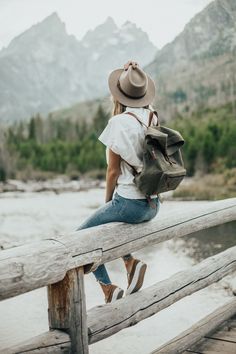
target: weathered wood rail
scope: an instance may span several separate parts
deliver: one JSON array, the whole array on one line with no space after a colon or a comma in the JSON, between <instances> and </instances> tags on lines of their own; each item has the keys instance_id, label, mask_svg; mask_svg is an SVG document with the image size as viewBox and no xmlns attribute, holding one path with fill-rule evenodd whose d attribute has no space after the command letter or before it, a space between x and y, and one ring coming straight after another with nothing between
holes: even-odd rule
<instances>
[{"instance_id":1,"label":"weathered wood rail","mask_svg":"<svg viewBox=\"0 0 236 354\"><path fill-rule=\"evenodd\" d=\"M215 330L211 331L195 344L187 350L183 352L184 354L193 353L197 354L202 353L220 353L235 354L236 350L236 315L233 315L231 318L227 319Z\"/></svg>"},{"instance_id":2,"label":"weathered wood rail","mask_svg":"<svg viewBox=\"0 0 236 354\"><path fill-rule=\"evenodd\" d=\"M207 203L203 206L198 206L193 210L189 211L175 210L168 217L155 219L149 222L139 224L115 223L106 224L76 232L53 239L47 239L0 252L0 301L44 286L48 288L48 307L49 331L16 346L3 350L4 354L17 353L88 353L89 345L112 335L153 315L184 297L193 293L221 279L230 273L236 271L236 245L212 257L206 259L190 268L174 274L170 278L157 283L134 294L125 297L113 303L101 305L86 311L86 305L84 289L84 271L88 272L98 265L118 258L125 254L177 237L188 235L194 232L236 220L236 198ZM212 314L211 327L207 319L182 336L157 349L154 353L165 352L180 353L187 349L195 342L236 312L235 300L233 296L232 302L218 310L217 314ZM193 335L196 328L201 328L197 332Z\"/></svg>"},{"instance_id":3,"label":"weathered wood rail","mask_svg":"<svg viewBox=\"0 0 236 354\"><path fill-rule=\"evenodd\" d=\"M205 335L209 334L214 331L227 320L233 315L235 315L236 299L232 299L217 309L212 313L196 323L190 328L171 340L167 343L151 353L151 354L168 353L179 353L188 352L188 348L192 347L196 342L199 347L199 341L204 340ZM232 354L236 352L236 334L234 334L234 351L231 351ZM191 348L189 351L192 352Z\"/></svg>"}]
</instances>

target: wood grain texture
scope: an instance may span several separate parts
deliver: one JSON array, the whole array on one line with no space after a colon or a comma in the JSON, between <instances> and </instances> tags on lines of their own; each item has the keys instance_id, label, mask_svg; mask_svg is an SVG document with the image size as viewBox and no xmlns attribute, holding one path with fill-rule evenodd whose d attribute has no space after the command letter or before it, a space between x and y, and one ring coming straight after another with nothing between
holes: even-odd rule
<instances>
[{"instance_id":1,"label":"wood grain texture","mask_svg":"<svg viewBox=\"0 0 236 354\"><path fill-rule=\"evenodd\" d=\"M205 260L189 269L176 273L168 279L162 281L152 286L117 301L112 304L107 304L93 308L88 311L88 332L90 343L93 343L110 336L124 328L131 326L169 306L180 299L220 279L224 276L236 269L236 246L227 250ZM69 334L58 330L47 332L47 333L32 339L4 352L4 354L22 353L26 352L43 354L44 353L68 353L71 349ZM193 330L189 330L185 333L173 339L175 345L179 345L182 349L185 345L190 346L193 341L193 335L196 340L203 335L208 333L232 314L236 312L236 298L234 298L226 304L193 326ZM57 326L58 322L63 324L64 327L69 327L69 320L65 320L63 300L59 300L52 294L50 294L50 306L53 306L53 313L48 312L51 326ZM236 320L231 320L231 328L236 328ZM185 352L198 353L193 349L189 349ZM59 291L61 286L57 286L57 290L49 290L50 292ZM62 304L62 310L59 308Z\"/></svg>"},{"instance_id":2,"label":"wood grain texture","mask_svg":"<svg viewBox=\"0 0 236 354\"><path fill-rule=\"evenodd\" d=\"M199 321L188 329L166 343L150 354L169 353L181 353L185 350L189 349L198 352L202 352L203 346L198 346L191 348L192 345L204 337L212 331L213 331L223 322L229 318L236 313L236 298L233 298L225 304L221 306L210 314ZM234 344L235 354L236 352L236 343L234 342L231 346L231 348ZM236 334L234 338L236 341ZM206 346L204 343L204 349Z\"/></svg>"},{"instance_id":3,"label":"wood grain texture","mask_svg":"<svg viewBox=\"0 0 236 354\"><path fill-rule=\"evenodd\" d=\"M88 310L89 343L94 343L116 333L121 330L137 323L153 315L176 302L182 298L195 292L221 279L228 274L236 270L236 245L212 257L207 258L198 264L188 269L176 273L169 278L159 282L147 288L118 300L114 303L102 305Z\"/></svg>"},{"instance_id":4,"label":"wood grain texture","mask_svg":"<svg viewBox=\"0 0 236 354\"><path fill-rule=\"evenodd\" d=\"M71 351L75 354L88 354L88 339L87 318L85 297L84 288L84 278L83 267L81 267L67 271L65 278L59 282L48 286L48 301L49 307L48 312L50 329L58 329L66 331L70 335L71 343Z\"/></svg>"},{"instance_id":5,"label":"wood grain texture","mask_svg":"<svg viewBox=\"0 0 236 354\"><path fill-rule=\"evenodd\" d=\"M64 332L56 330L51 331L47 332L28 340L18 344L9 348L2 349L0 353L5 354L20 354L24 353L31 354L67 354L71 353L71 349L70 338L68 334Z\"/></svg>"},{"instance_id":6,"label":"wood grain texture","mask_svg":"<svg viewBox=\"0 0 236 354\"><path fill-rule=\"evenodd\" d=\"M54 283L63 279L67 271L76 267L89 264L92 266L98 265L118 258L123 255L172 238L184 236L193 232L235 220L236 220L236 197L224 200L212 202L204 206L198 205L195 209L190 211L177 209L172 211L167 217L160 219L158 217L150 221L139 224L132 224L116 222L97 226L92 228L82 230L54 239L49 239L6 250L0 252L0 299L4 299L44 286Z\"/></svg>"},{"instance_id":7,"label":"wood grain texture","mask_svg":"<svg viewBox=\"0 0 236 354\"><path fill-rule=\"evenodd\" d=\"M231 354L235 354L236 352L236 344L228 341L212 339L209 339L205 341L198 350L198 352L203 353L214 353Z\"/></svg>"},{"instance_id":8,"label":"wood grain texture","mask_svg":"<svg viewBox=\"0 0 236 354\"><path fill-rule=\"evenodd\" d=\"M42 241L33 243L3 251L0 252L0 300L15 296L37 288L39 288L48 284L56 282L64 278L69 264L69 251L60 242L53 240L44 240Z\"/></svg>"},{"instance_id":9,"label":"wood grain texture","mask_svg":"<svg viewBox=\"0 0 236 354\"><path fill-rule=\"evenodd\" d=\"M202 353L203 352L209 354L222 352L222 349L219 348L217 341L212 341L212 339L216 339L219 342L225 342L224 353L232 354L236 354L236 313L232 317L222 323L217 329L212 331L205 336L199 341L198 341L192 346L185 351L188 352L194 350L198 351ZM211 340L208 342L209 338ZM226 344L229 343L229 346Z\"/></svg>"}]
</instances>

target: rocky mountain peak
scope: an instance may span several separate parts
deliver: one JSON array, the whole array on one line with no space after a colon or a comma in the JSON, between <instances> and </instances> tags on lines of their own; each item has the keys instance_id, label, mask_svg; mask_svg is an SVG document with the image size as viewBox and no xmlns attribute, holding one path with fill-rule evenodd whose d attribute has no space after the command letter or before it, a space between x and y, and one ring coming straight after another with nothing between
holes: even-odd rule
<instances>
[{"instance_id":1,"label":"rocky mountain peak","mask_svg":"<svg viewBox=\"0 0 236 354\"><path fill-rule=\"evenodd\" d=\"M56 12L54 12L48 16L40 22L32 26L28 31L35 34L36 35L41 35L43 36L49 34L53 37L54 36L63 36L67 35L65 23L62 21Z\"/></svg>"},{"instance_id":2,"label":"rocky mountain peak","mask_svg":"<svg viewBox=\"0 0 236 354\"><path fill-rule=\"evenodd\" d=\"M229 38L226 38L232 35L231 34L232 30L236 29L236 0L215 0L208 5L205 9L194 17L185 27L183 34L184 36L184 32L191 32L195 39L202 40L201 51L208 51L209 48L214 49L214 43L221 44L222 46L222 50L224 50L226 45L225 40L228 42ZM230 43L227 43L228 49L230 48Z\"/></svg>"},{"instance_id":3,"label":"rocky mountain peak","mask_svg":"<svg viewBox=\"0 0 236 354\"><path fill-rule=\"evenodd\" d=\"M118 28L112 17L108 16L106 20L102 23L97 26L92 30L88 30L82 39L82 43L86 46L88 46L88 42L89 43L93 45L96 41L98 45L99 43L99 41L103 38L109 37L111 34L115 32Z\"/></svg>"},{"instance_id":4,"label":"rocky mountain peak","mask_svg":"<svg viewBox=\"0 0 236 354\"><path fill-rule=\"evenodd\" d=\"M236 0L215 0L210 3L200 12L193 17L185 26L182 32L171 42L166 45L159 51L151 64L146 67L146 69L159 85L159 101L164 108L166 117L173 117L178 105L178 112L191 112L203 106L218 106L235 100L236 84Z\"/></svg>"},{"instance_id":5,"label":"rocky mountain peak","mask_svg":"<svg viewBox=\"0 0 236 354\"><path fill-rule=\"evenodd\" d=\"M0 56L16 52L28 52L30 49L35 48L41 45L45 46L47 42L50 45L55 42L62 42L68 35L66 31L65 24L61 20L56 12L54 12L38 23L35 24L28 29L17 36L10 42L9 46L0 52Z\"/></svg>"},{"instance_id":6,"label":"rocky mountain peak","mask_svg":"<svg viewBox=\"0 0 236 354\"><path fill-rule=\"evenodd\" d=\"M105 21L102 25L102 26L107 27L114 29L118 28L117 27L117 26L114 20L111 16L108 16Z\"/></svg>"},{"instance_id":7,"label":"rocky mountain peak","mask_svg":"<svg viewBox=\"0 0 236 354\"><path fill-rule=\"evenodd\" d=\"M199 61L211 58L215 58L225 53L231 53L236 50L236 0L215 0L209 4L200 12L193 17L185 26L183 30L174 40L163 47L161 51L158 52L154 61L150 64L151 72L155 71L156 74L165 70L169 71L170 66L173 67L185 65L193 60Z\"/></svg>"},{"instance_id":8,"label":"rocky mountain peak","mask_svg":"<svg viewBox=\"0 0 236 354\"><path fill-rule=\"evenodd\" d=\"M42 27L42 25L44 25L48 26L49 25L56 27L57 25L57 27L61 27L65 28L65 24L62 21L57 13L58 12L54 12L52 13L45 18L40 22Z\"/></svg>"},{"instance_id":9,"label":"rocky mountain peak","mask_svg":"<svg viewBox=\"0 0 236 354\"><path fill-rule=\"evenodd\" d=\"M78 40L75 36L68 35L64 24L55 11L42 21L34 25L19 36L15 38L7 48L0 51L0 77L4 78L0 84L0 120L11 120L24 119L37 112L44 114L52 110L67 106L77 102L100 97L108 92L107 75L113 69L121 66L131 58L135 59L143 66L152 60L157 49L150 41L146 33L128 20L121 28L117 26L112 17L107 17L105 21L86 33L82 40Z\"/></svg>"},{"instance_id":10,"label":"rocky mountain peak","mask_svg":"<svg viewBox=\"0 0 236 354\"><path fill-rule=\"evenodd\" d=\"M121 27L124 31L124 29L128 30L136 28L137 30L137 25L134 23L128 20L124 22Z\"/></svg>"}]
</instances>

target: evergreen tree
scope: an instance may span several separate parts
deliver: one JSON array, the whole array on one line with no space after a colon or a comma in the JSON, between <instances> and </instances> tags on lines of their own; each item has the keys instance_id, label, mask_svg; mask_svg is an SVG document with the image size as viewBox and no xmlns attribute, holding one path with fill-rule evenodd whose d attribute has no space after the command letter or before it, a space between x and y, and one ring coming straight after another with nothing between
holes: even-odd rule
<instances>
[{"instance_id":1,"label":"evergreen tree","mask_svg":"<svg viewBox=\"0 0 236 354\"><path fill-rule=\"evenodd\" d=\"M96 133L97 138L101 133L105 127L107 123L108 119L108 114L105 113L104 109L103 109L101 104L99 104L97 111L93 120L93 126Z\"/></svg>"}]
</instances>

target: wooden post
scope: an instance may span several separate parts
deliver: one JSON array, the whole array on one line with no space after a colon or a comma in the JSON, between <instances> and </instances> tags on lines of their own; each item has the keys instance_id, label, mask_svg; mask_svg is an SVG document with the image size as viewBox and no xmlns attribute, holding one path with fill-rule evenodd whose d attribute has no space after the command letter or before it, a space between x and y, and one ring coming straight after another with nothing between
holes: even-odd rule
<instances>
[{"instance_id":1,"label":"wooden post","mask_svg":"<svg viewBox=\"0 0 236 354\"><path fill-rule=\"evenodd\" d=\"M48 301L49 309L48 307L49 329L59 329L69 333L71 341L71 352L74 354L88 354L88 335L87 320L86 305L84 289L84 271L83 267L78 267L67 272L63 280L48 286Z\"/></svg>"}]
</instances>

